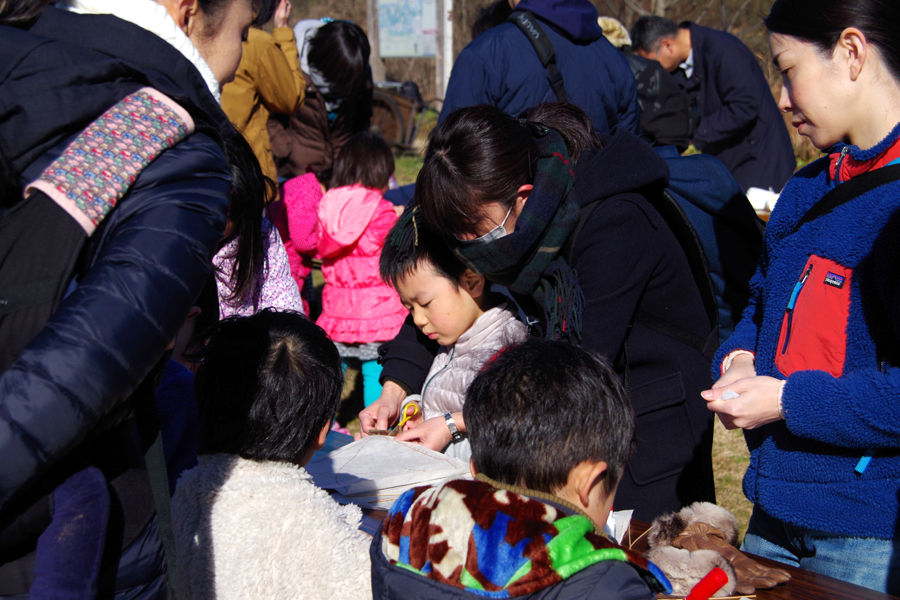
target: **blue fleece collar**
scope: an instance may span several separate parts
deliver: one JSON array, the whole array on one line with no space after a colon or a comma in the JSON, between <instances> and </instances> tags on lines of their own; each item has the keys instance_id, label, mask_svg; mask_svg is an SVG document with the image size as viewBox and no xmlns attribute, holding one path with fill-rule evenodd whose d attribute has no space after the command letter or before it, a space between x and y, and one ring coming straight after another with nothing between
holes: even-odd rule
<instances>
[{"instance_id":1,"label":"blue fleece collar","mask_svg":"<svg viewBox=\"0 0 900 600\"><path fill-rule=\"evenodd\" d=\"M840 142L831 147L826 154L838 154L842 152L844 148L848 148L847 154L857 161L867 161L879 155L896 142L900 134L900 123L898 123L886 137L872 148L866 149L860 149L858 145L853 145Z\"/></svg>"}]
</instances>

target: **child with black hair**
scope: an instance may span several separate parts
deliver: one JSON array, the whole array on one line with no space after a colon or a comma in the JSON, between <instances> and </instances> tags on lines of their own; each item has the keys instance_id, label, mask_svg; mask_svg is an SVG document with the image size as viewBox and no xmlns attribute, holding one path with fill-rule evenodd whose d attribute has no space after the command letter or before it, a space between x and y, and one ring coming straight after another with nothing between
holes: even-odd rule
<instances>
[{"instance_id":1,"label":"child with black hair","mask_svg":"<svg viewBox=\"0 0 900 600\"><path fill-rule=\"evenodd\" d=\"M334 341L343 359L355 358L361 361L364 404L368 406L381 395L382 388L379 382L382 367L376 361L378 346L398 333L407 314L394 291L379 278L378 259L385 237L397 218L392 204L383 197L394 169L393 153L386 142L375 134L364 132L352 136L341 149L335 162L330 189L323 196L318 206L318 253L322 261L322 272L325 282L322 292L322 312L316 321Z\"/></svg>"},{"instance_id":2,"label":"child with black hair","mask_svg":"<svg viewBox=\"0 0 900 600\"><path fill-rule=\"evenodd\" d=\"M580 598L653 599L655 593L672 591L662 571L635 552L622 548L602 534L616 491L616 487L636 441L634 414L619 378L604 358L564 342L532 339L499 353L470 384L463 409L472 450L471 469L476 480L454 479L439 485L411 489L396 501L371 547L373 593L375 598L456 597Z\"/></svg>"},{"instance_id":3,"label":"child with black hair","mask_svg":"<svg viewBox=\"0 0 900 600\"><path fill-rule=\"evenodd\" d=\"M415 207L407 210L392 230L380 258L381 277L396 289L404 306L410 313L414 323L428 338L437 342L442 348L434 358L421 395L408 396L398 414L404 414L409 402L421 402L421 412L404 425L405 430L397 436L397 440L421 443L430 448L467 461L470 457L469 444L465 436L467 429L462 413L466 390L486 361L504 346L526 339L526 327L517 317L515 308L491 291L484 277L465 267L454 255L439 235L427 229ZM365 432L379 419L384 399L360 414L361 431Z\"/></svg>"},{"instance_id":4,"label":"child with black hair","mask_svg":"<svg viewBox=\"0 0 900 600\"><path fill-rule=\"evenodd\" d=\"M338 352L323 330L298 313L264 310L251 317L229 319L216 324L203 351L195 383L201 426L199 465L181 476L172 503L179 576L179 598L320 598L324 599L368 597L370 586L368 540L358 529L362 514L357 506L341 507L313 483L303 467L323 444L340 400L343 380Z\"/></svg>"}]
</instances>

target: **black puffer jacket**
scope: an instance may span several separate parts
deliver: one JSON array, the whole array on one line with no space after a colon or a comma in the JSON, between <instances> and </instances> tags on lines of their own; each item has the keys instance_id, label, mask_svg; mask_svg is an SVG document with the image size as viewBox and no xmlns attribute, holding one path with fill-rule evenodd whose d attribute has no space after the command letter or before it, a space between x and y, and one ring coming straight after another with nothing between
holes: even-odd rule
<instances>
[{"instance_id":1,"label":"black puffer jacket","mask_svg":"<svg viewBox=\"0 0 900 600\"><path fill-rule=\"evenodd\" d=\"M211 271L211 259L223 232L232 185L220 140L234 132L196 68L167 42L137 26L108 15L81 15L48 8L28 31L0 27L0 140L2 151L24 183L35 179L81 130L112 105L142 86L153 86L186 107L197 124L197 132L164 153L142 171L128 193L89 239L83 260L79 261L77 285L16 362L0 376L0 510L33 492L31 484L72 452L87 436L96 436L98 422L124 403L147 377L178 329ZM147 492L145 473L142 481L116 488L127 523L141 548L132 562L146 573L160 568L146 549L159 548L154 523L145 521L147 507L141 498L120 496L123 490ZM124 454L133 455L134 429L119 442L101 449L114 462ZM118 578L139 586L141 577L119 564ZM139 499L145 515L129 524L129 510ZM132 468L122 464L106 475L111 481ZM98 450L95 439L91 448L79 450L85 457Z\"/></svg>"},{"instance_id":2,"label":"black puffer jacket","mask_svg":"<svg viewBox=\"0 0 900 600\"><path fill-rule=\"evenodd\" d=\"M102 416L136 389L174 336L209 273L211 259L222 233L230 194L230 180L224 154L213 138L226 130L223 115L193 65L159 37L114 17L77 15L49 8L29 32L3 28L0 40L0 132L4 153L26 182L35 179L79 130L124 96L148 83L172 97L213 127L214 134L198 132L166 152L142 172L129 193L90 238L84 277L17 363L0 376L0 455L0 506L37 473L67 453Z\"/></svg>"}]
</instances>

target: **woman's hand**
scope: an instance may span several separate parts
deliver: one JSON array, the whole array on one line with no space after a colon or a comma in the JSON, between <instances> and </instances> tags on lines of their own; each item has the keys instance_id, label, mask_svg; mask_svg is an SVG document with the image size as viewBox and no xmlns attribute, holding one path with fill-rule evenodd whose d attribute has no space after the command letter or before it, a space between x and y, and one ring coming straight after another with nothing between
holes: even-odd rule
<instances>
[{"instance_id":1,"label":"woman's hand","mask_svg":"<svg viewBox=\"0 0 900 600\"><path fill-rule=\"evenodd\" d=\"M717 387L719 382L710 390L702 392L701 396L708 401L708 408L717 414L727 429L743 428L752 429L783 419L779 410L783 381L768 376L751 376L728 383L727 388L740 395L734 399L720 399L726 390L725 386Z\"/></svg>"},{"instance_id":2,"label":"woman's hand","mask_svg":"<svg viewBox=\"0 0 900 600\"><path fill-rule=\"evenodd\" d=\"M376 401L359 413L360 431L354 436L356 440L367 436L367 431L371 429L387 430L398 419L401 405L407 394L401 386L391 381L386 381L383 386L381 396Z\"/></svg>"},{"instance_id":3,"label":"woman's hand","mask_svg":"<svg viewBox=\"0 0 900 600\"><path fill-rule=\"evenodd\" d=\"M444 449L451 441L451 434L449 429L443 416L438 416L426 420L417 426L402 432L394 438L398 441L416 443L438 452Z\"/></svg>"},{"instance_id":4,"label":"woman's hand","mask_svg":"<svg viewBox=\"0 0 900 600\"><path fill-rule=\"evenodd\" d=\"M275 12L273 22L275 27L288 27L289 18L291 13L291 5L289 0L280 0Z\"/></svg>"},{"instance_id":5,"label":"woman's hand","mask_svg":"<svg viewBox=\"0 0 900 600\"><path fill-rule=\"evenodd\" d=\"M723 390L737 380L756 376L754 357L746 354L740 354L734 358L728 370L724 373L722 377L713 384L712 390Z\"/></svg>"}]
</instances>

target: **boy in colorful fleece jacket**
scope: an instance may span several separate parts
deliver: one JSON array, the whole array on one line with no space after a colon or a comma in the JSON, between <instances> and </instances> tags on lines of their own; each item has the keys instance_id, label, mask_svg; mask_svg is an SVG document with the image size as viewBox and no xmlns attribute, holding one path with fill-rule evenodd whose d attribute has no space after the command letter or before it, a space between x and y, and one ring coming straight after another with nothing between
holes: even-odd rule
<instances>
[{"instance_id":1,"label":"boy in colorful fleece jacket","mask_svg":"<svg viewBox=\"0 0 900 600\"><path fill-rule=\"evenodd\" d=\"M371 547L373 598L462 598L470 596L540 598L606 597L620 599L652 599L655 592L671 592L671 587L660 570L638 554L622 548L602 535L623 467L635 444L634 416L617 376L602 358L563 342L533 339L509 348L494 358L469 387L463 412L469 427L474 481L451 480L436 486L413 488L396 501Z\"/></svg>"}]
</instances>

